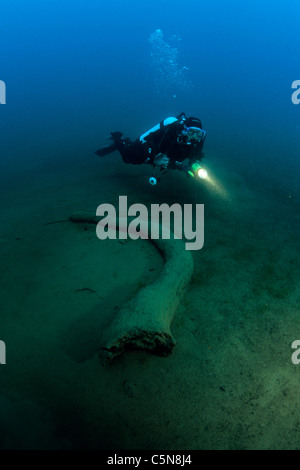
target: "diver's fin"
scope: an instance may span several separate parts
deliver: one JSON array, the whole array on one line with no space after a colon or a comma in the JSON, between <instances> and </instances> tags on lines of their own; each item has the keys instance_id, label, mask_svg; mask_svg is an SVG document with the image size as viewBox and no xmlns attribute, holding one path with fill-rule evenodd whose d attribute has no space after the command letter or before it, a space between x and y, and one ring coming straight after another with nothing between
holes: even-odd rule
<instances>
[{"instance_id":1,"label":"diver's fin","mask_svg":"<svg viewBox=\"0 0 300 470\"><path fill-rule=\"evenodd\" d=\"M103 157L117 150L117 147L113 144L105 147L103 147L95 152L95 154L101 157Z\"/></svg>"},{"instance_id":2,"label":"diver's fin","mask_svg":"<svg viewBox=\"0 0 300 470\"><path fill-rule=\"evenodd\" d=\"M114 131L116 132L111 132L111 136L109 138L113 140L115 142L121 140L121 138L123 134L123 133L119 131Z\"/></svg>"}]
</instances>

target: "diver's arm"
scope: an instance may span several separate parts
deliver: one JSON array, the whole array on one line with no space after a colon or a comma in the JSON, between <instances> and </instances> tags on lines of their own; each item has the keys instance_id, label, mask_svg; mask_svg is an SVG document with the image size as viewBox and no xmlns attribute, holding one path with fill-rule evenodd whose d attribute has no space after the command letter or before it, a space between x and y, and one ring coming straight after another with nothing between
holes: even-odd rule
<instances>
[{"instance_id":1,"label":"diver's arm","mask_svg":"<svg viewBox=\"0 0 300 470\"><path fill-rule=\"evenodd\" d=\"M174 123L170 125L168 129L165 132L160 142L159 149L161 153L168 154L172 152L173 148L177 145L178 129L178 124L179 123L175 122Z\"/></svg>"},{"instance_id":2,"label":"diver's arm","mask_svg":"<svg viewBox=\"0 0 300 470\"><path fill-rule=\"evenodd\" d=\"M170 159L166 154L160 153L155 156L153 161L153 165L156 166L160 167L162 169L167 169L169 165Z\"/></svg>"}]
</instances>

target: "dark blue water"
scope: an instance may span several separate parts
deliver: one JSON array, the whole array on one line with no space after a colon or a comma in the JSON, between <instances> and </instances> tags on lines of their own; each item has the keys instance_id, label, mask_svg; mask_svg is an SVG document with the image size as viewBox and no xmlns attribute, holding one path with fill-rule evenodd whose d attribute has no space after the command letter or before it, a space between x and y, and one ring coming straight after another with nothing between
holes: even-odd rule
<instances>
[{"instance_id":1,"label":"dark blue water","mask_svg":"<svg viewBox=\"0 0 300 470\"><path fill-rule=\"evenodd\" d=\"M92 152L112 129L121 129L135 137L166 116L183 112L199 116L208 132L206 150L232 165L249 168L249 173L260 172L265 178L271 165L287 178L298 171L300 108L291 103L291 83L299 77L299 62L297 1L293 0L283 4L279 2L202 1L192 0L188 2L148 0L141 2L135 0L107 2L91 1L30 1L25 3L21 1L1 2L1 58L0 79L5 81L7 88L7 105L0 107L1 126L0 131L1 168L12 167L33 167L45 160L79 158L82 152ZM168 95L157 92L154 86L149 44L149 36L160 28L167 44L173 35L179 36L177 62L178 68L187 67L186 76L192 84L190 89L171 88Z\"/></svg>"}]
</instances>

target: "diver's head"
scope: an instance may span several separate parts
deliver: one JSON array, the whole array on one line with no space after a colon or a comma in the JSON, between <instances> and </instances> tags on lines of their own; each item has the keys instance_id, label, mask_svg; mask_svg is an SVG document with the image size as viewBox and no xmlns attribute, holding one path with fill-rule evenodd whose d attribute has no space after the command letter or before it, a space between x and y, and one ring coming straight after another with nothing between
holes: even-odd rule
<instances>
[{"instance_id":1,"label":"diver's head","mask_svg":"<svg viewBox=\"0 0 300 470\"><path fill-rule=\"evenodd\" d=\"M203 130L201 121L197 118L187 118L183 125L183 128L178 137L177 141L181 144L187 145L195 147L199 147L203 145L206 137L206 131Z\"/></svg>"}]
</instances>

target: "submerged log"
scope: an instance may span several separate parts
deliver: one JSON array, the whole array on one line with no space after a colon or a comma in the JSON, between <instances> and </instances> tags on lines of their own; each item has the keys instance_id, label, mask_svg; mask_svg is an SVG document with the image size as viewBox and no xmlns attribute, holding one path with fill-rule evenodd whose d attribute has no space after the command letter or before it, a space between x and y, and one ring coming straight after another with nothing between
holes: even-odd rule
<instances>
[{"instance_id":1,"label":"submerged log","mask_svg":"<svg viewBox=\"0 0 300 470\"><path fill-rule=\"evenodd\" d=\"M159 276L154 282L140 289L138 293L117 312L111 324L104 332L99 355L104 364L129 349L144 349L157 355L166 356L171 352L176 342L170 329L173 318L182 297L184 290L191 278L194 267L191 252L185 249L184 242L179 239L149 239L161 254L165 263ZM93 214L81 212L70 216L71 222L98 224L102 219ZM116 219L116 229L119 230L120 220ZM143 228L148 231L148 226Z\"/></svg>"}]
</instances>

